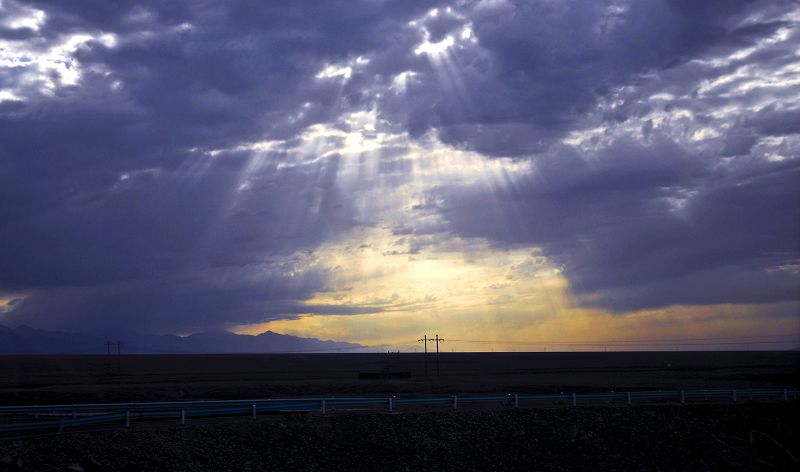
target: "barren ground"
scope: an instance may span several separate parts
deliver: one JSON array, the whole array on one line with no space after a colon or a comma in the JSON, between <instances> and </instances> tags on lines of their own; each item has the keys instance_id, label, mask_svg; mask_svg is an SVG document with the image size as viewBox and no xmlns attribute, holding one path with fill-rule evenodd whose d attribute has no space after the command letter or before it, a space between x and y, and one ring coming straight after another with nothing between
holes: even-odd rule
<instances>
[{"instance_id":1,"label":"barren ground","mask_svg":"<svg viewBox=\"0 0 800 472\"><path fill-rule=\"evenodd\" d=\"M317 354L124 356L120 358L103 356L0 356L0 402L7 404L26 404L64 402L169 400L212 398L250 398L275 396L449 393L584 391L699 388L794 387L800 385L800 353L791 351L761 352L526 353L441 353L439 359L440 376L436 375L436 354L427 355L428 373L426 377L424 354ZM412 373L409 380L358 380L359 372L378 372L384 370Z\"/></svg>"}]
</instances>

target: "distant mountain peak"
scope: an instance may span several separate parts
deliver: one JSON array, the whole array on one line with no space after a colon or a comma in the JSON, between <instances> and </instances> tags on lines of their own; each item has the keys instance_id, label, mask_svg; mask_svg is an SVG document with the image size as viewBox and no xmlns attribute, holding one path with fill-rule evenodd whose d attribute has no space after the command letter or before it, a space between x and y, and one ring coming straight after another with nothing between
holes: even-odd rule
<instances>
[{"instance_id":1,"label":"distant mountain peak","mask_svg":"<svg viewBox=\"0 0 800 472\"><path fill-rule=\"evenodd\" d=\"M254 353L310 352L336 351L346 349L355 353L367 347L354 343L322 340L281 334L269 331L256 335L238 334L223 330L212 330L193 334L183 337L172 335L144 335L128 332L119 334L110 338L122 340L122 353L127 354L144 354L167 353L181 354L220 353ZM110 336L88 333L69 333L40 330L23 325L12 330L0 325L0 354L105 354L107 350L106 343Z\"/></svg>"}]
</instances>

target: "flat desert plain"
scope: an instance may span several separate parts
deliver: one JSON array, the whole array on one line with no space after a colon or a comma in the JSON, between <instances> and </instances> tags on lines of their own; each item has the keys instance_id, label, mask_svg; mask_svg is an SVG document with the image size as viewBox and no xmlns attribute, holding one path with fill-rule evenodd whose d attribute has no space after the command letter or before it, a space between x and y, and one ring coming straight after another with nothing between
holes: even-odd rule
<instances>
[{"instance_id":1,"label":"flat desert plain","mask_svg":"<svg viewBox=\"0 0 800 472\"><path fill-rule=\"evenodd\" d=\"M275 397L279 396L396 394L401 395L436 393L524 393L566 391L771 387L797 387L800 383L800 353L793 351L775 351L729 352L700 352L440 353L430 353L320 354L207 355L39 356L0 356L0 402L7 404L35 404L61 402L132 401ZM410 378L361 380L358 375L363 372L402 372L410 374Z\"/></svg>"},{"instance_id":2,"label":"flat desert plain","mask_svg":"<svg viewBox=\"0 0 800 472\"><path fill-rule=\"evenodd\" d=\"M400 414L292 414L198 420L179 426L177 422L134 422L129 429L116 424L99 430L21 438L0 438L0 470L169 471L315 470L388 471L431 470L443 471L704 470L796 470L800 449L800 432L793 418L798 414L798 401L768 401L760 402L636 403L633 407L584 404L574 407L513 409L507 405L486 409L406 409ZM441 353L437 373L436 354L331 354L88 356L0 356L0 404L296 396L453 393L585 391L695 388L798 387L798 352L482 353ZM361 372L410 373L410 378L360 380Z\"/></svg>"}]
</instances>

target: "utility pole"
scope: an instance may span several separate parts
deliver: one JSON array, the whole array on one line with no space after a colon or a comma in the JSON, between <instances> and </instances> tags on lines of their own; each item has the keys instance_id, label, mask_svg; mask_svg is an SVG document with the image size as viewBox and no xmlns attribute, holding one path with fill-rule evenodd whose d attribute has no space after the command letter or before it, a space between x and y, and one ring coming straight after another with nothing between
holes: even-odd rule
<instances>
[{"instance_id":1,"label":"utility pole","mask_svg":"<svg viewBox=\"0 0 800 472\"><path fill-rule=\"evenodd\" d=\"M418 340L418 342L422 342L424 347L424 358L425 372L426 380L428 377L427 354L427 343L428 341L426 333L423 338Z\"/></svg>"},{"instance_id":2,"label":"utility pole","mask_svg":"<svg viewBox=\"0 0 800 472\"><path fill-rule=\"evenodd\" d=\"M107 351L106 362L106 372L107 374L111 374L112 370L111 361L111 344L112 344L110 340L107 340L105 344L106 346Z\"/></svg>"},{"instance_id":3,"label":"utility pole","mask_svg":"<svg viewBox=\"0 0 800 472\"><path fill-rule=\"evenodd\" d=\"M438 334L435 335L436 349L436 354L437 372L437 376L438 378L440 374L439 353L439 342L444 340L443 338L439 338Z\"/></svg>"},{"instance_id":4,"label":"utility pole","mask_svg":"<svg viewBox=\"0 0 800 472\"><path fill-rule=\"evenodd\" d=\"M105 344L107 352L106 363L106 369L108 374L111 374L113 371L113 366L112 347L115 346L116 347L117 361L117 374L121 374L121 341L114 342L107 340Z\"/></svg>"}]
</instances>

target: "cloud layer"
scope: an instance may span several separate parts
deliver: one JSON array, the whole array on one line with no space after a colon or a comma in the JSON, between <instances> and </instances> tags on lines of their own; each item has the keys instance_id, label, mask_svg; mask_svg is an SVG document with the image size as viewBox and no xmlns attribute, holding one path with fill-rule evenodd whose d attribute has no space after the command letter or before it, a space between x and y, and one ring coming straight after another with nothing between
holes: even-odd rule
<instances>
[{"instance_id":1,"label":"cloud layer","mask_svg":"<svg viewBox=\"0 0 800 472\"><path fill-rule=\"evenodd\" d=\"M798 43L800 11L794 2L574 1L297 2L279 6L261 2L26 2L0 2L0 321L54 329L93 330L130 329L155 333L184 333L291 318L304 314L358 314L392 309L392 304L316 303L321 294L343 292L341 270L354 264L326 264L324 247L368 247L372 242L352 235L392 232L397 244L382 255L420 260L437 251L480 251L534 250L565 277L573 304L616 312L684 305L796 302L800 297L800 61Z\"/></svg>"}]
</instances>

